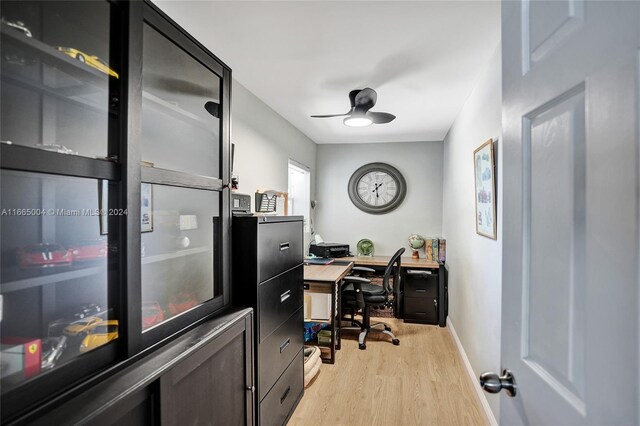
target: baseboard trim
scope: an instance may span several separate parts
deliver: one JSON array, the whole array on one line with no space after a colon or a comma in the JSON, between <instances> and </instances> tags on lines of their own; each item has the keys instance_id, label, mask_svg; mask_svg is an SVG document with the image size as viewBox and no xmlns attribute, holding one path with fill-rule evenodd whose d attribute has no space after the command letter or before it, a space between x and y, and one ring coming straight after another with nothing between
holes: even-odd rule
<instances>
[{"instance_id":1,"label":"baseboard trim","mask_svg":"<svg viewBox=\"0 0 640 426\"><path fill-rule=\"evenodd\" d=\"M450 317L447 317L447 327L457 347L460 357L461 357L473 387L476 392L476 395L484 411L488 421L493 426L498 426L498 423L490 407L484 391L480 387L478 379L475 375L468 358L455 329L451 321Z\"/></svg>"}]
</instances>

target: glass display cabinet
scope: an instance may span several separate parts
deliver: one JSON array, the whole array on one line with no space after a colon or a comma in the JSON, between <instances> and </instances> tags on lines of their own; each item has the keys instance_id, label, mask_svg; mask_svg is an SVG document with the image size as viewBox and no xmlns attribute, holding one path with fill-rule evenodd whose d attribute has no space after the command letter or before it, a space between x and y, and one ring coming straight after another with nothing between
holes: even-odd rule
<instances>
[{"instance_id":1,"label":"glass display cabinet","mask_svg":"<svg viewBox=\"0 0 640 426\"><path fill-rule=\"evenodd\" d=\"M0 385L2 396L2 420L9 420L83 382L96 379L98 374L117 370L202 321L223 311L229 304L229 189L222 183L229 182L229 125L230 69L149 3L110 1L3 1L1 6L0 251Z\"/></svg>"}]
</instances>

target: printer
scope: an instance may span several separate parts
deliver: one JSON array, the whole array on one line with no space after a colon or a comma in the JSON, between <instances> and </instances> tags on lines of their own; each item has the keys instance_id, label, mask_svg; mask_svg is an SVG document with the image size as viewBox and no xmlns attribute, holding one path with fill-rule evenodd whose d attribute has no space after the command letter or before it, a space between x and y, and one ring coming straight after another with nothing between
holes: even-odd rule
<instances>
[{"instance_id":1,"label":"printer","mask_svg":"<svg viewBox=\"0 0 640 426\"><path fill-rule=\"evenodd\" d=\"M312 242L309 249L309 253L317 257L328 258L335 258L349 256L349 244L319 242Z\"/></svg>"}]
</instances>

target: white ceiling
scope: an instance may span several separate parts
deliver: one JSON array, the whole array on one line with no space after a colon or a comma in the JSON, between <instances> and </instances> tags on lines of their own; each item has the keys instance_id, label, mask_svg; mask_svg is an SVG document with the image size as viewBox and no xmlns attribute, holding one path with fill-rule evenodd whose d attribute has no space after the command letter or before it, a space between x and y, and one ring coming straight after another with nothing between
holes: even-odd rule
<instances>
[{"instance_id":1,"label":"white ceiling","mask_svg":"<svg viewBox=\"0 0 640 426\"><path fill-rule=\"evenodd\" d=\"M443 139L498 45L500 38L500 3L496 1L178 1L156 0L156 4L232 68L234 78L317 143L399 142ZM398 117L391 123L360 128L350 128L342 124L342 118L314 119L309 115L343 113L349 110L348 91L369 86L378 92L378 101L372 111L391 112Z\"/></svg>"}]
</instances>

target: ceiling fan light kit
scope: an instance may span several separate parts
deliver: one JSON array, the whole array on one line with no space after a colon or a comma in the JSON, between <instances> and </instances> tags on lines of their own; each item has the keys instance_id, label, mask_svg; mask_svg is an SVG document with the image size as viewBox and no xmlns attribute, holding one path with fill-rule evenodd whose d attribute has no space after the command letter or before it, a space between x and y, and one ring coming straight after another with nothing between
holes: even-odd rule
<instances>
[{"instance_id":1,"label":"ceiling fan light kit","mask_svg":"<svg viewBox=\"0 0 640 426\"><path fill-rule=\"evenodd\" d=\"M369 111L375 104L377 100L377 95L376 91L370 88L366 88L361 90L352 90L349 94L351 108L347 113L341 114L319 115L312 115L311 118L321 118L344 117L343 122L346 125L352 127L365 127L374 124L385 124L390 122L397 118L393 114L382 112L377 112Z\"/></svg>"},{"instance_id":2,"label":"ceiling fan light kit","mask_svg":"<svg viewBox=\"0 0 640 426\"><path fill-rule=\"evenodd\" d=\"M363 117L359 117L349 116L351 117L346 117L343 121L343 122L346 126L353 127L365 127L370 125L373 123L371 119L365 116Z\"/></svg>"}]
</instances>

